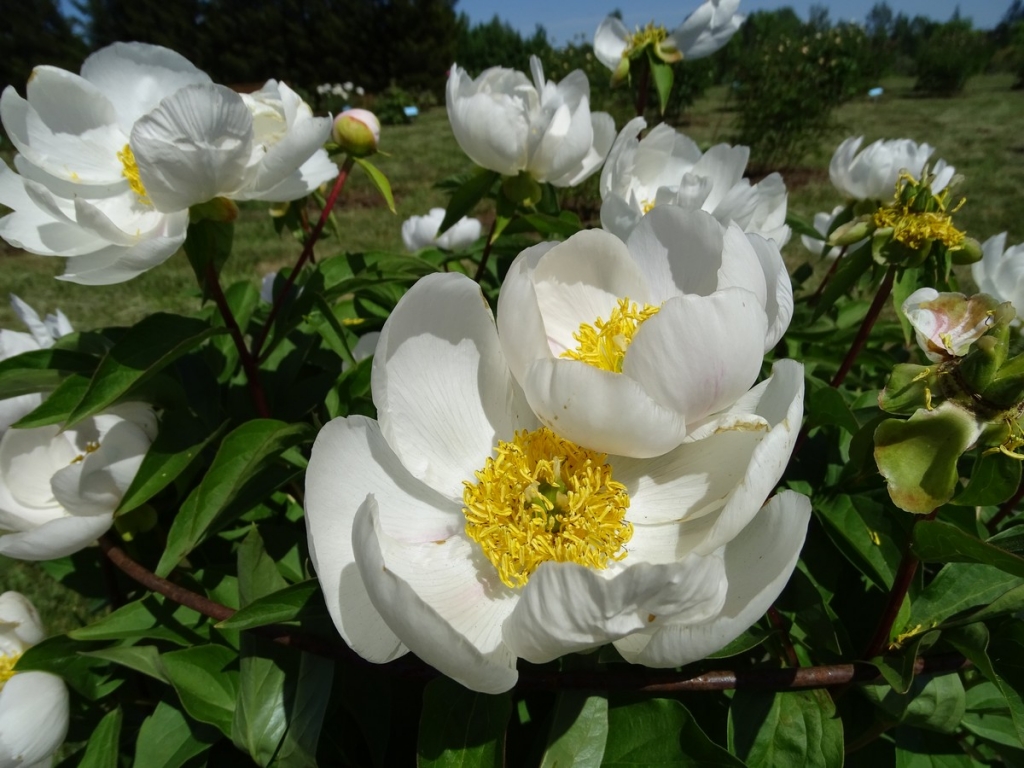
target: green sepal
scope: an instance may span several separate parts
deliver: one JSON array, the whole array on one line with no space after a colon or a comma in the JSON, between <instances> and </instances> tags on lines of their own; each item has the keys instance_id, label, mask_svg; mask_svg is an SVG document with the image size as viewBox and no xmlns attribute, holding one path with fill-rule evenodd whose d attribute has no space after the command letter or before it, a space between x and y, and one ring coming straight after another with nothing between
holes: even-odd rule
<instances>
[{"instance_id":1,"label":"green sepal","mask_svg":"<svg viewBox=\"0 0 1024 768\"><path fill-rule=\"evenodd\" d=\"M900 415L911 415L921 408L927 408L931 397L939 393L937 371L934 366L924 366L912 364L898 364L894 368L884 389L878 395L878 406L888 413Z\"/></svg>"},{"instance_id":2,"label":"green sepal","mask_svg":"<svg viewBox=\"0 0 1024 768\"><path fill-rule=\"evenodd\" d=\"M653 51L649 51L648 58L651 77L655 85L659 99L660 114L664 115L666 110L674 81L674 72L672 66L658 58Z\"/></svg>"}]
</instances>

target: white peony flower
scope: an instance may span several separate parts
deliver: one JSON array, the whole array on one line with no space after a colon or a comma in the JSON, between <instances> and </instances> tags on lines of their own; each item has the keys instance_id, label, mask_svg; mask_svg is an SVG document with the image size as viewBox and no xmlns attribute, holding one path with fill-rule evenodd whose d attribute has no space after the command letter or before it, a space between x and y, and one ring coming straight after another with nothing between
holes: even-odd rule
<instances>
[{"instance_id":1,"label":"white peony flower","mask_svg":"<svg viewBox=\"0 0 1024 768\"><path fill-rule=\"evenodd\" d=\"M909 139L879 140L858 152L864 137L851 137L841 143L831 159L829 169L830 178L836 189L848 199L861 200L887 200L892 198L901 172L905 171L920 180L925 165L935 149L927 144L919 144ZM933 164L930 172L936 175L930 189L936 194L943 190L953 178L956 169L940 159Z\"/></svg>"},{"instance_id":2,"label":"white peony flower","mask_svg":"<svg viewBox=\"0 0 1024 768\"><path fill-rule=\"evenodd\" d=\"M556 186L572 186L580 183L599 168L614 140L614 120L606 113L591 113L589 103L590 88L585 73L575 69L559 83L546 80L538 57L531 57L532 84L522 72L499 67L489 68L474 80L456 64L452 66L447 86L447 110L453 132L462 150L478 165L507 176L528 172L537 182L550 182Z\"/></svg>"},{"instance_id":3,"label":"white peony flower","mask_svg":"<svg viewBox=\"0 0 1024 768\"><path fill-rule=\"evenodd\" d=\"M781 247L787 243L791 233L786 223L787 191L780 174L774 172L753 186L743 175L749 155L749 147L718 144L702 154L694 141L666 124L660 124L641 140L636 139L647 124L641 116L630 121L618 135L602 171L600 189L602 198L601 219L603 228L626 240L644 214L656 206L669 204L710 213L723 224L735 223L746 232L754 233L773 240Z\"/></svg>"},{"instance_id":4,"label":"white peony flower","mask_svg":"<svg viewBox=\"0 0 1024 768\"><path fill-rule=\"evenodd\" d=\"M562 243L543 243L523 251L511 265L498 300L498 326L506 358L529 403L542 422L572 441L608 453L652 458L676 447L704 423L742 399L760 374L763 353L780 341L793 313L792 287L778 248L772 241L744 233L735 224L725 228L706 213L666 205L649 212L625 242L602 230L582 231Z\"/></svg>"},{"instance_id":5,"label":"white peony flower","mask_svg":"<svg viewBox=\"0 0 1024 768\"><path fill-rule=\"evenodd\" d=\"M474 243L482 234L482 225L478 219L463 217L438 238L437 233L444 219L445 210L441 208L432 208L426 216L412 216L402 224L402 237L405 248L411 253L427 247L436 247L450 251L464 250Z\"/></svg>"},{"instance_id":6,"label":"white peony flower","mask_svg":"<svg viewBox=\"0 0 1024 768\"><path fill-rule=\"evenodd\" d=\"M51 347L55 340L73 331L70 322L60 310L42 320L37 312L15 295L11 294L10 299L14 312L28 329L28 333L4 329L0 329L0 361L28 352ZM10 425L41 404L44 397L40 394L26 394L10 398L0 400L0 438Z\"/></svg>"},{"instance_id":7,"label":"white peony flower","mask_svg":"<svg viewBox=\"0 0 1024 768\"><path fill-rule=\"evenodd\" d=\"M62 678L39 670L19 672L13 668L20 656L32 646L42 641L45 637L40 618L33 604L19 592L7 591L0 595L0 765L4 768L40 768L51 765L52 756L64 741L69 725L69 695Z\"/></svg>"},{"instance_id":8,"label":"white peony flower","mask_svg":"<svg viewBox=\"0 0 1024 768\"><path fill-rule=\"evenodd\" d=\"M18 173L0 165L0 203L14 211L0 220L0 238L33 253L69 258L63 279L84 284L107 284L125 281L167 260L185 241L189 206L218 197L282 201L299 198L338 172L321 148L330 130L329 118L314 118L308 106L288 87L270 80L259 93L243 97L219 85L178 54L158 46L118 42L91 55L83 64L81 76L50 66L35 67L24 99L10 86L0 96L0 119L19 154L13 160Z\"/></svg>"},{"instance_id":9,"label":"white peony flower","mask_svg":"<svg viewBox=\"0 0 1024 768\"><path fill-rule=\"evenodd\" d=\"M540 663L612 642L629 662L673 668L702 658L727 644L761 616L786 584L802 545L809 516L808 499L786 491L761 508L785 467L802 414L802 367L788 360L777 364L772 375L679 448L650 461L607 456L574 444L539 425L508 370L490 311L477 286L465 276L449 273L423 277L400 302L386 322L374 357L372 387L380 421L357 416L333 420L318 434L306 477L306 522L311 555L334 622L346 642L368 661L385 663L410 651L463 685L481 692L501 692L516 684L516 658Z\"/></svg>"},{"instance_id":10,"label":"white peony flower","mask_svg":"<svg viewBox=\"0 0 1024 768\"><path fill-rule=\"evenodd\" d=\"M831 260L837 258L844 248L840 246L828 246L824 240L812 238L806 235L801 235L801 241L805 248L813 254L820 255L825 259ZM813 226L823 237L827 236L833 222L840 213L847 208L843 205L838 205L830 212L819 212L814 214L813 221ZM867 238L855 242L845 247L846 252L853 252L866 242Z\"/></svg>"},{"instance_id":11,"label":"white peony flower","mask_svg":"<svg viewBox=\"0 0 1024 768\"><path fill-rule=\"evenodd\" d=\"M982 245L983 258L971 266L972 276L980 291L996 298L1000 301L1009 301L1019 317L1013 323L1019 326L1021 313L1024 309L1024 243L1006 248L1007 232L1003 232L988 239Z\"/></svg>"},{"instance_id":12,"label":"white peony flower","mask_svg":"<svg viewBox=\"0 0 1024 768\"><path fill-rule=\"evenodd\" d=\"M58 558L77 551L93 542L111 526L114 512L132 481L157 431L157 420L149 406L141 403L123 403L64 430L58 425L27 429L8 429L0 439L0 555L18 559L39 560Z\"/></svg>"},{"instance_id":13,"label":"white peony flower","mask_svg":"<svg viewBox=\"0 0 1024 768\"><path fill-rule=\"evenodd\" d=\"M614 72L618 70L622 60L646 44L654 44L660 57L669 62L685 59L698 59L712 54L725 45L745 20L744 16L737 14L739 0L706 0L678 27L670 33L664 27L652 25L631 33L621 20L613 16L606 17L596 30L594 40L594 54L603 64Z\"/></svg>"}]
</instances>

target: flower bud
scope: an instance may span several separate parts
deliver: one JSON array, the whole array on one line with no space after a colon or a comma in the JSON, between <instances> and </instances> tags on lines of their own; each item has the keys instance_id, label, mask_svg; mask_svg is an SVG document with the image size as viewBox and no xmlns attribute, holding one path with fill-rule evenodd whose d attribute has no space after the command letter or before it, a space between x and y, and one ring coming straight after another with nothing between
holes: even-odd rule
<instances>
[{"instance_id":1,"label":"flower bud","mask_svg":"<svg viewBox=\"0 0 1024 768\"><path fill-rule=\"evenodd\" d=\"M982 247L975 238L965 237L958 247L951 248L951 255L953 263L961 265L972 264L981 260L983 255Z\"/></svg>"},{"instance_id":2,"label":"flower bud","mask_svg":"<svg viewBox=\"0 0 1024 768\"><path fill-rule=\"evenodd\" d=\"M332 133L332 137L342 150L355 157L365 157L376 153L380 137L380 124L378 118L370 111L356 108L348 110L340 114L335 120Z\"/></svg>"},{"instance_id":3,"label":"flower bud","mask_svg":"<svg viewBox=\"0 0 1024 768\"><path fill-rule=\"evenodd\" d=\"M515 176L508 176L503 179L501 188L504 196L510 201L516 204L531 207L540 202L543 192L539 184L528 172L524 171Z\"/></svg>"},{"instance_id":4,"label":"flower bud","mask_svg":"<svg viewBox=\"0 0 1024 768\"><path fill-rule=\"evenodd\" d=\"M828 239L828 244L834 246L841 246L853 244L863 239L872 233L875 228L871 220L855 219L842 225L836 229Z\"/></svg>"}]
</instances>

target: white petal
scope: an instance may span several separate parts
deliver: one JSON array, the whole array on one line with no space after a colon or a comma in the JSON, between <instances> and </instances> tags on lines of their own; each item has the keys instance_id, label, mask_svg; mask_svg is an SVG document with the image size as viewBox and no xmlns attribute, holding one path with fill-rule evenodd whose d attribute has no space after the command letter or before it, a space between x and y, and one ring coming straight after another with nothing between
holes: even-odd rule
<instances>
[{"instance_id":1,"label":"white petal","mask_svg":"<svg viewBox=\"0 0 1024 768\"><path fill-rule=\"evenodd\" d=\"M613 16L608 16L600 24L595 33L593 46L595 55L599 61L611 70L615 71L627 46L626 41L629 32L621 20Z\"/></svg>"},{"instance_id":2,"label":"white petal","mask_svg":"<svg viewBox=\"0 0 1024 768\"><path fill-rule=\"evenodd\" d=\"M527 143L529 138L528 101L537 99L536 91L521 72L495 67L487 70L473 81L464 70L453 64L446 89L447 109L452 130L460 147L478 165L505 175L514 175L526 168L528 154Z\"/></svg>"},{"instance_id":3,"label":"white petal","mask_svg":"<svg viewBox=\"0 0 1024 768\"><path fill-rule=\"evenodd\" d=\"M552 184L559 187L575 186L581 183L598 169L604 161L616 136L613 117L603 112L595 112L590 115L592 127L593 140L590 149L577 166L568 171L564 176L550 180Z\"/></svg>"},{"instance_id":4,"label":"white petal","mask_svg":"<svg viewBox=\"0 0 1024 768\"><path fill-rule=\"evenodd\" d=\"M90 545L111 527L113 520L112 514L79 517L62 517L26 531L0 535L0 555L16 559L33 560L51 560L72 554Z\"/></svg>"},{"instance_id":5,"label":"white petal","mask_svg":"<svg viewBox=\"0 0 1024 768\"><path fill-rule=\"evenodd\" d=\"M62 679L46 672L29 671L15 674L0 691L0 766L30 766L49 759L62 743L67 733L69 722L69 694Z\"/></svg>"},{"instance_id":6,"label":"white petal","mask_svg":"<svg viewBox=\"0 0 1024 768\"><path fill-rule=\"evenodd\" d=\"M39 614L34 605L21 593L10 591L0 594L0 653L10 654L23 652L27 648L39 643L46 637Z\"/></svg>"},{"instance_id":7,"label":"white petal","mask_svg":"<svg viewBox=\"0 0 1024 768\"><path fill-rule=\"evenodd\" d=\"M546 355L549 348L548 339L533 283L532 274L539 260L550 250L557 246L558 242L545 242L525 249L516 258L510 267L498 297L497 325L505 359L514 377L521 382L524 378L528 367L537 357Z\"/></svg>"},{"instance_id":8,"label":"white petal","mask_svg":"<svg viewBox=\"0 0 1024 768\"><path fill-rule=\"evenodd\" d=\"M316 118L297 122L291 126L280 140L268 147L264 147L265 155L246 180L244 189L234 196L240 199L250 199L259 198L291 176L319 150L330 135L331 129L331 122L329 118Z\"/></svg>"},{"instance_id":9,"label":"white petal","mask_svg":"<svg viewBox=\"0 0 1024 768\"><path fill-rule=\"evenodd\" d=\"M219 196L229 195L237 190L242 182L252 149L252 118L240 96L224 86L206 85L189 85L163 100L158 107L137 121L132 131L130 144L137 162L141 181L156 209L165 212L179 211Z\"/></svg>"},{"instance_id":10,"label":"white petal","mask_svg":"<svg viewBox=\"0 0 1024 768\"><path fill-rule=\"evenodd\" d=\"M710 618L720 612L726 593L723 562L720 557L689 556L681 562L666 565L630 564L632 553L612 575L572 563L544 563L530 578L504 628L505 641L516 655L535 663L545 663L567 653L588 650L633 633L657 626L659 618L684 614L698 621Z\"/></svg>"},{"instance_id":11,"label":"white petal","mask_svg":"<svg viewBox=\"0 0 1024 768\"><path fill-rule=\"evenodd\" d=\"M126 281L162 263L172 256L183 244L187 233L188 215L187 210L165 216L164 225L160 233L129 247L113 245L91 253L69 259L64 272L58 279L85 285L108 285Z\"/></svg>"},{"instance_id":12,"label":"white petal","mask_svg":"<svg viewBox=\"0 0 1024 768\"><path fill-rule=\"evenodd\" d=\"M515 598L494 578L484 581L472 559L482 560L479 551L460 537L454 537L443 543L414 546L404 545L382 531L378 517L378 505L371 495L357 513L353 529L353 546L357 554L356 561L371 600L392 631L421 659L469 689L485 693L499 693L509 690L517 682L516 659L501 639L501 625L515 604ZM492 567L484 560L482 567Z\"/></svg>"},{"instance_id":13,"label":"white petal","mask_svg":"<svg viewBox=\"0 0 1024 768\"><path fill-rule=\"evenodd\" d=\"M747 234L748 239L756 252L766 279L767 296L765 306L768 322L768 326L764 344L765 353L779 342L786 331L793 316L794 306L792 284L780 252L779 247L776 243L753 234Z\"/></svg>"},{"instance_id":14,"label":"white petal","mask_svg":"<svg viewBox=\"0 0 1024 768\"><path fill-rule=\"evenodd\" d=\"M810 503L807 497L785 490L776 496L754 517L753 521L725 546L725 568L728 591L722 611L710 621L695 623L684 620L655 631L647 643L623 643L616 645L627 660L653 667L674 667L702 659L724 647L760 618L780 594L792 573L803 545L810 516Z\"/></svg>"},{"instance_id":15,"label":"white petal","mask_svg":"<svg viewBox=\"0 0 1024 768\"><path fill-rule=\"evenodd\" d=\"M474 472L482 468L499 439L511 439L516 427L516 388L503 357L492 314L475 282L454 272L425 276L402 298L383 327L374 358L372 373L373 398L377 408L382 434L408 470L432 488L454 500L462 499L463 481L472 480Z\"/></svg>"}]
</instances>

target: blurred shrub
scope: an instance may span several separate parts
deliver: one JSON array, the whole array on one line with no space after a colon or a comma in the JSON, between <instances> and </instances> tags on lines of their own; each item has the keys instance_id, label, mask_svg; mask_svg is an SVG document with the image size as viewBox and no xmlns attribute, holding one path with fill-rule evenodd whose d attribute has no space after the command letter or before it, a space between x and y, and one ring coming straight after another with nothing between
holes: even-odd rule
<instances>
[{"instance_id":1,"label":"blurred shrub","mask_svg":"<svg viewBox=\"0 0 1024 768\"><path fill-rule=\"evenodd\" d=\"M376 114L382 125L394 125L407 124L411 122L411 118L405 114L404 108L410 106L416 106L417 102L408 92L393 83L376 96L372 104L372 110Z\"/></svg>"},{"instance_id":2,"label":"blurred shrub","mask_svg":"<svg viewBox=\"0 0 1024 768\"><path fill-rule=\"evenodd\" d=\"M984 71L991 58L991 51L983 34L971 28L970 22L962 20L953 20L937 27L919 49L917 57L917 79L914 90L933 95L950 96L960 92L970 77Z\"/></svg>"}]
</instances>

